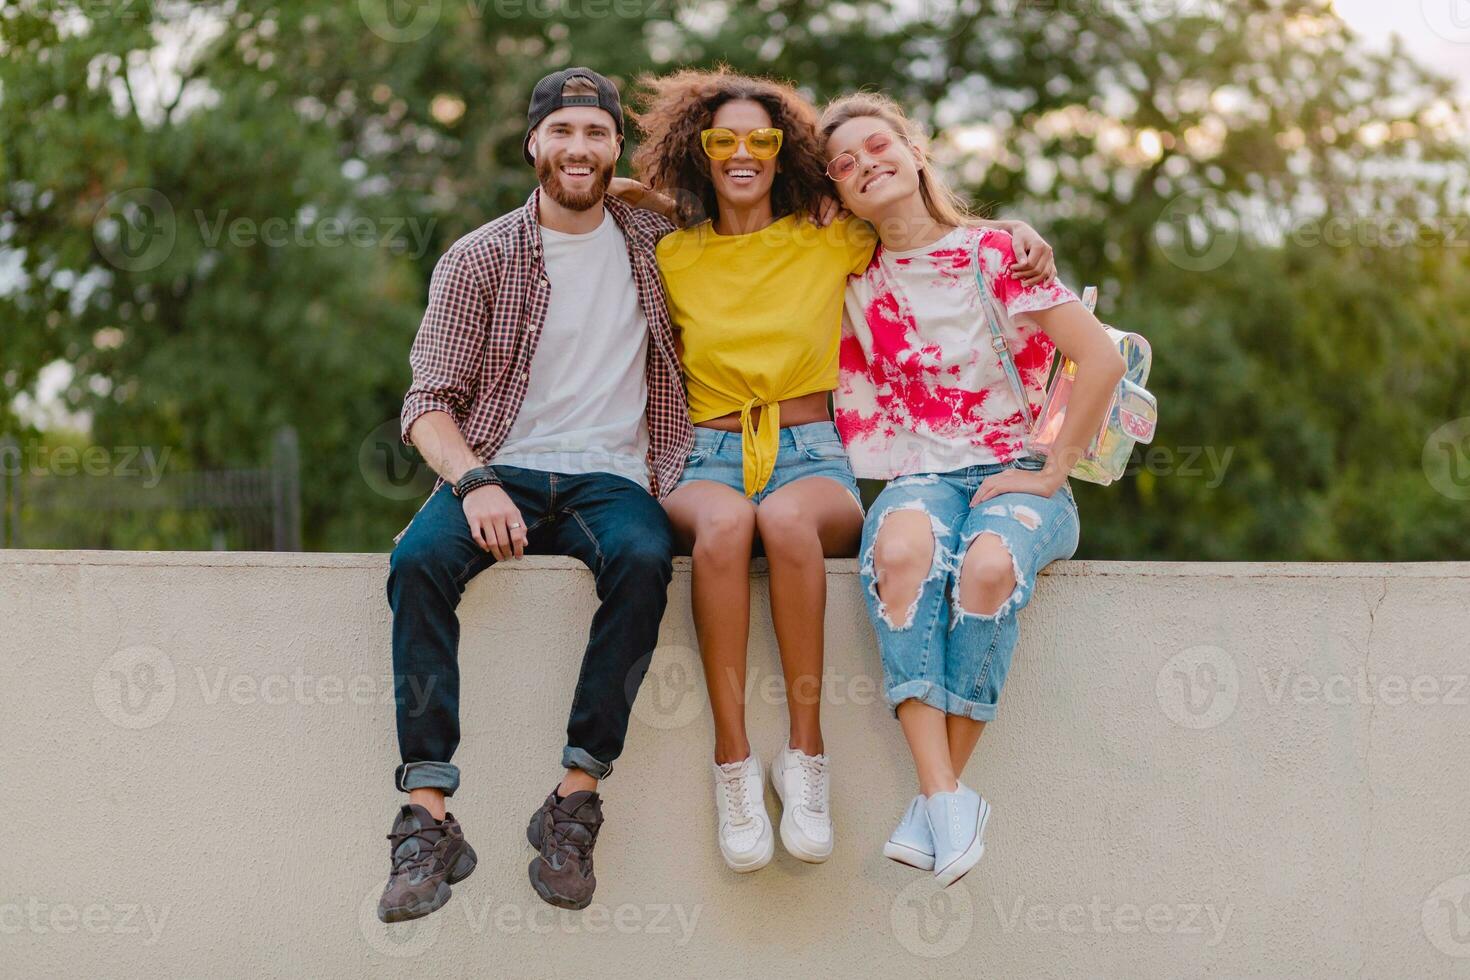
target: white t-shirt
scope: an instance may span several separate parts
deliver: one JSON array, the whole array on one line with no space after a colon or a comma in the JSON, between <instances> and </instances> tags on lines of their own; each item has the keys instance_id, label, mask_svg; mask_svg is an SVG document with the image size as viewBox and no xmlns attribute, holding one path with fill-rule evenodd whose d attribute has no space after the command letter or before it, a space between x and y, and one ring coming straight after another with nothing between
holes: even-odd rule
<instances>
[{"instance_id":1,"label":"white t-shirt","mask_svg":"<svg viewBox=\"0 0 1470 980\"><path fill-rule=\"evenodd\" d=\"M546 275L550 282L550 297L545 322L532 363L525 399L493 463L567 474L605 472L625 477L649 489L646 366L650 331L638 300L624 236L613 218L604 211L602 223L592 233L568 234L541 227Z\"/></svg>"},{"instance_id":2,"label":"white t-shirt","mask_svg":"<svg viewBox=\"0 0 1470 980\"><path fill-rule=\"evenodd\" d=\"M903 252L879 247L866 271L849 279L845 299L838 386L834 394L836 423L856 476L886 480L912 473L947 472L969 466L1009 461L1023 453L1026 425L1020 404L991 345L991 335L981 308L974 264L976 253L998 320L1035 414L1039 413L1055 347L1051 339L1023 314L1075 301L1077 297L1057 280L1027 288L1007 270L1016 261L1010 234L996 229L962 226L926 247Z\"/></svg>"}]
</instances>

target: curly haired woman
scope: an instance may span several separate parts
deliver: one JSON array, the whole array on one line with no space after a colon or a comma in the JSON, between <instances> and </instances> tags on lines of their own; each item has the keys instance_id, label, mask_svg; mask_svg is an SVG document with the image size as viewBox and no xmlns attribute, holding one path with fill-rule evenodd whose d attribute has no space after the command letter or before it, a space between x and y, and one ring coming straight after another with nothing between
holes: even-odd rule
<instances>
[{"instance_id":1,"label":"curly haired woman","mask_svg":"<svg viewBox=\"0 0 1470 980\"><path fill-rule=\"evenodd\" d=\"M791 855L811 863L826 861L833 847L829 764L820 728L826 557L855 556L865 518L856 482L832 419L829 399L837 383L839 338L846 279L867 269L876 239L869 225L849 218L824 225L812 216L835 211L815 109L789 85L718 69L645 79L634 170L658 195L632 181L615 181L614 194L669 213L681 227L659 242L657 257L682 361L696 441L679 486L665 501L679 543L693 555L693 613L715 725L714 783L720 852L732 870L753 871L770 862L775 836L763 802L762 763L751 750L745 724L750 559L759 540L769 563L771 611L785 678L791 732L769 766L781 805L780 840ZM1023 226L1016 233L1035 254L1022 273L1049 276L1050 249Z\"/></svg>"}]
</instances>

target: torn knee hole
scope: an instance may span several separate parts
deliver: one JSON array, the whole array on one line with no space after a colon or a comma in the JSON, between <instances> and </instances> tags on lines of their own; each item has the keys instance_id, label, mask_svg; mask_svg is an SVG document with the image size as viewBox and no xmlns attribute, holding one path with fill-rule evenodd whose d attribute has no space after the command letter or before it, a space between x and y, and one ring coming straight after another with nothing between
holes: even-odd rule
<instances>
[{"instance_id":1,"label":"torn knee hole","mask_svg":"<svg viewBox=\"0 0 1470 980\"><path fill-rule=\"evenodd\" d=\"M918 500L890 509L880 516L874 542L864 561L864 569L871 577L871 592L876 602L879 617L888 628L897 630L911 627L925 585L942 572L939 538L942 526ZM888 529L888 518L898 512L916 512L928 518L930 525L927 538L915 529L901 535ZM890 609L898 605L906 610L901 622L895 622ZM900 579L898 587L891 584L895 575Z\"/></svg>"},{"instance_id":2,"label":"torn knee hole","mask_svg":"<svg viewBox=\"0 0 1470 980\"><path fill-rule=\"evenodd\" d=\"M1022 576L1010 542L996 531L983 531L968 543L957 575L952 599L958 611L989 617L997 617L1012 600L1021 587ZM994 538L995 544L981 542L987 537Z\"/></svg>"}]
</instances>

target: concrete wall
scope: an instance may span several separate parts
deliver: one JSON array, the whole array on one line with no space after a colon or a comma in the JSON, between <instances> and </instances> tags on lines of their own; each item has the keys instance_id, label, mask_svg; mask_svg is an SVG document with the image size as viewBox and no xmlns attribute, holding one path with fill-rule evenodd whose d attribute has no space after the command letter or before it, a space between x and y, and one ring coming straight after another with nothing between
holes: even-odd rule
<instances>
[{"instance_id":1,"label":"concrete wall","mask_svg":"<svg viewBox=\"0 0 1470 980\"><path fill-rule=\"evenodd\" d=\"M926 877L882 859L879 846L913 789L900 734L877 695L879 670L852 563L830 564L826 733L835 768L836 855L824 866L804 866L783 853L763 872L739 877L723 868L713 840L709 721L690 624L687 565L677 573L659 650L636 709L627 752L607 784L597 900L584 914L544 907L525 883L524 819L555 780L566 712L593 603L589 574L557 558L490 570L471 585L464 607L464 783L453 804L482 860L447 908L420 922L383 927L372 910L387 869L385 834L397 803L384 556L56 553L0 552L0 711L5 839L0 855L0 975L29 977L282 976L747 976L1470 977L1470 565L1061 564L1041 579L1001 710L967 776L995 805L984 862L956 888L937 893ZM752 739L767 757L782 738L784 717L763 576L755 576Z\"/></svg>"}]
</instances>

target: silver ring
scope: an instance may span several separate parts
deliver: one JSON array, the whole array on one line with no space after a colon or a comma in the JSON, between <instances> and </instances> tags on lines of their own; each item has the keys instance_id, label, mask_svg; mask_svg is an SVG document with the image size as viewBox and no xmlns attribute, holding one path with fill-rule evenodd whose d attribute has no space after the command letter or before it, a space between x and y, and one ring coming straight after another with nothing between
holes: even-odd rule
<instances>
[{"instance_id":1,"label":"silver ring","mask_svg":"<svg viewBox=\"0 0 1470 980\"><path fill-rule=\"evenodd\" d=\"M518 523L512 523L508 525L509 529L514 530L522 527L522 523L516 522Z\"/></svg>"}]
</instances>

